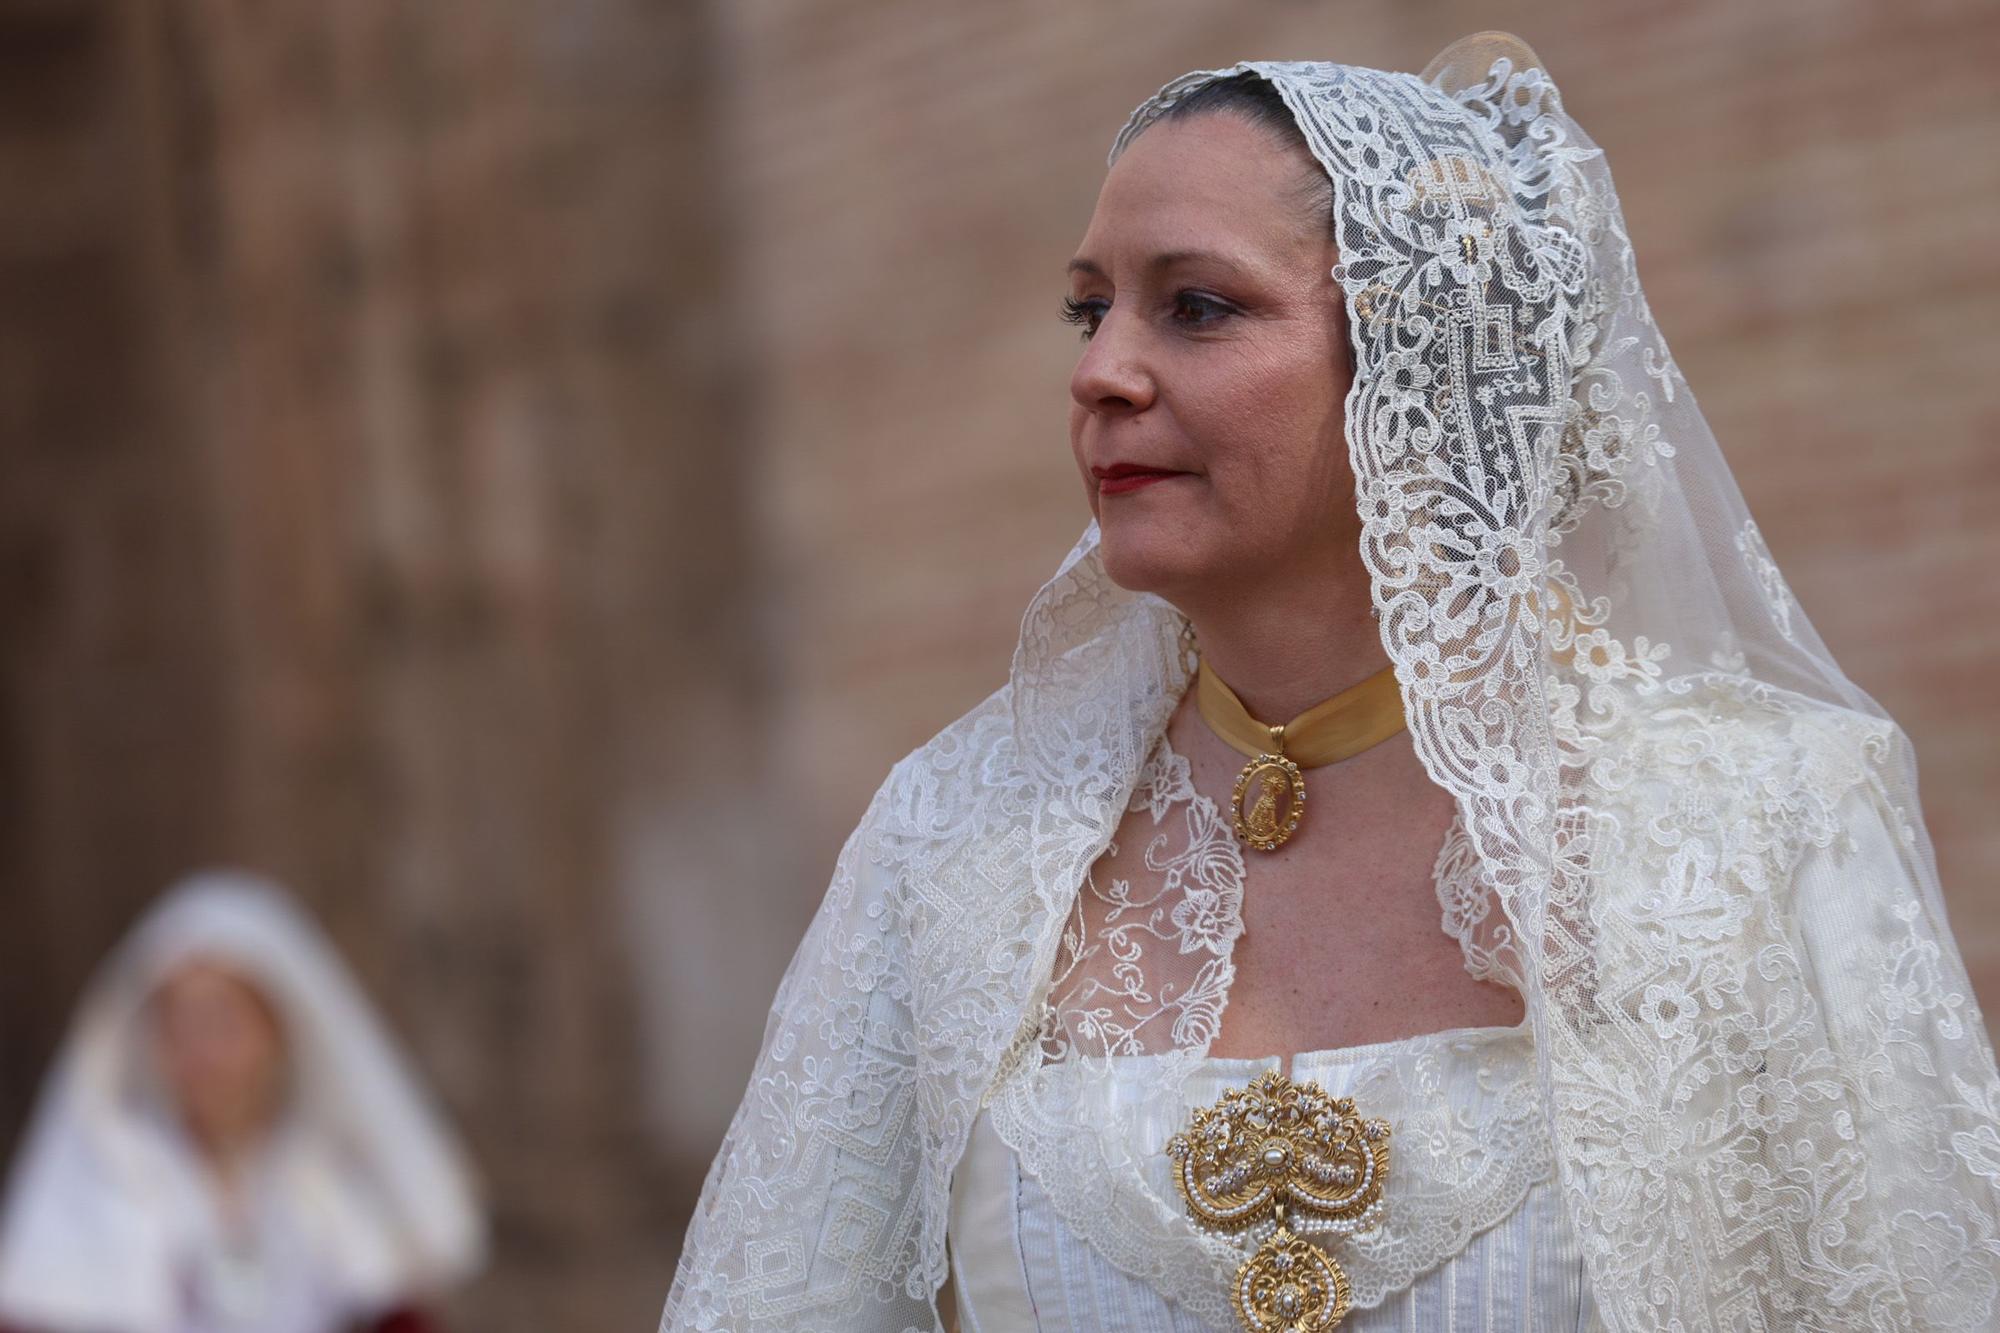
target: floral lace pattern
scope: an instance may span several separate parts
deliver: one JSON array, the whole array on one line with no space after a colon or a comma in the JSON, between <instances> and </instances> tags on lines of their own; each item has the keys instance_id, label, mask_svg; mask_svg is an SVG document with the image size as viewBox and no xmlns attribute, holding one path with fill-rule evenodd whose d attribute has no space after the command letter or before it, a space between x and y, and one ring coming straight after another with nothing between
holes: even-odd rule
<instances>
[{"instance_id":1,"label":"floral lace pattern","mask_svg":"<svg viewBox=\"0 0 2000 1333\"><path fill-rule=\"evenodd\" d=\"M1117 1056L1178 1049L1205 1049L1218 1029L1233 970L1230 954L1242 928L1245 866L1228 822L1213 803L1193 791L1187 760L1173 751L1163 735L1140 774L1128 811L1147 813L1155 830L1129 858L1114 840L1087 873L1064 929L1056 973L1042 1022L1044 1051L1053 1059L1080 1053Z\"/></svg>"},{"instance_id":2,"label":"floral lace pattern","mask_svg":"<svg viewBox=\"0 0 2000 1333\"><path fill-rule=\"evenodd\" d=\"M1736 537L1737 548L1753 570L1777 632L1789 641L1792 637L1791 614L1796 603L1754 520L1746 518Z\"/></svg>"},{"instance_id":3,"label":"floral lace pattern","mask_svg":"<svg viewBox=\"0 0 2000 1333\"><path fill-rule=\"evenodd\" d=\"M1480 886L1445 898L1474 966L1524 980L1541 1112L1597 1309L1614 1330L1972 1330L1989 1326L2000 1265L2000 1080L1942 905L1907 736L1836 665L1795 602L1774 616L1774 574L1732 477L1648 310L1608 168L1543 73L1502 53L1443 81L1332 64L1252 64L1177 79L1136 113L1113 153L1179 96L1216 76L1251 70L1275 83L1330 179L1355 363L1345 422L1368 577L1419 759L1456 801ZM1181 884L1217 894L1175 917L1137 889L1077 906L1078 890L1111 841L1189 673L1173 608L1110 583L1091 527L1028 610L1007 686L897 766L844 849L823 905L782 983L758 1063L692 1222L662 1328L936 1330L951 1172L982 1103L1040 1116L1019 1141L1070 1133L1097 1080L1061 1081L1110 1055L1123 1028L1166 1070L1190 1070L1222 1000L1192 986L1156 990L1086 966L1068 1020L1045 1022L1069 927L1080 941L1115 914L1149 970L1185 941L1226 993L1226 897L1189 864ZM1170 1229L1131 1147L1104 1133L1092 1145L1119 1223L1085 1228L1108 1255L1130 1227Z\"/></svg>"}]
</instances>

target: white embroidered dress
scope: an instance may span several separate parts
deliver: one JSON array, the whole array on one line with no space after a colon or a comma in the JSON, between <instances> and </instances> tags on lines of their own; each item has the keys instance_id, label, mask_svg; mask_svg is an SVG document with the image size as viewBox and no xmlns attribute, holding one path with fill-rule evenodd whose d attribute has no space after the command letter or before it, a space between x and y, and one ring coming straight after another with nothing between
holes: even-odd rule
<instances>
[{"instance_id":1,"label":"white embroidered dress","mask_svg":"<svg viewBox=\"0 0 2000 1333\"><path fill-rule=\"evenodd\" d=\"M1596 1327L1576 1240L1552 1183L1553 1163L1528 1026L1458 1028L1397 1041L1268 1059L1143 1054L1146 1029L1159 1024L1214 1033L1226 999L1232 947L1241 934L1246 863L1224 816L1190 781L1189 767L1162 735L1144 769L1128 810L1150 815L1144 878L1087 878L1067 932L1044 1022L1058 1058L1080 1040L1121 1052L1086 1068L1044 1068L1040 1088L1073 1076L1075 1123L1041 1114L1027 1080L1011 1081L976 1119L954 1178L948 1231L959 1333L1067 1333L1116 1328L1126 1333L1205 1333L1236 1328L1225 1294L1234 1269L1256 1246L1200 1233L1182 1213L1164 1146L1193 1110L1273 1069L1355 1100L1364 1115L1388 1120L1394 1138L1382 1225L1331 1247L1354 1284L1356 1305L1343 1330L1455 1329L1465 1333L1528 1333ZM1486 893L1462 828L1455 821L1437 857L1435 877L1443 927L1459 940L1470 974L1519 986L1508 950L1493 951ZM1083 1139L1083 1123L1110 1131Z\"/></svg>"}]
</instances>

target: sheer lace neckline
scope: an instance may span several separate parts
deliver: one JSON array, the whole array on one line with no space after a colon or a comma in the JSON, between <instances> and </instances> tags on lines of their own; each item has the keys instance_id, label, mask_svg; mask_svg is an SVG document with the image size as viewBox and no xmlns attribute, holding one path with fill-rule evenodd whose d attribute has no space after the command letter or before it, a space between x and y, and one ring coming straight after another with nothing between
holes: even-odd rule
<instances>
[{"instance_id":1,"label":"sheer lace neckline","mask_svg":"<svg viewBox=\"0 0 2000 1333\"><path fill-rule=\"evenodd\" d=\"M1274 1067L1291 1076L1300 1068L1321 1068L1358 1063L1386 1056L1409 1053L1458 1042L1505 1043L1529 1039L1532 1024L1523 1004L1523 1016L1516 1024L1461 1025L1377 1041L1280 1054L1270 1053L1252 1056L1213 1055L1204 1047L1201 1064L1214 1071L1239 1070L1249 1073ZM1455 812L1434 864L1433 879L1444 914L1442 928L1460 944L1469 974L1479 979L1492 979L1491 966L1476 959L1469 925L1462 925L1467 914L1451 911L1455 897L1462 896L1461 886L1446 864L1456 842L1465 837L1461 817ZM1183 785L1173 795L1205 808L1203 822L1224 823L1216 803L1192 785L1191 766L1174 748L1164 729L1158 740L1161 765ZM1241 846L1232 840L1230 844L1241 858Z\"/></svg>"},{"instance_id":2,"label":"sheer lace neckline","mask_svg":"<svg viewBox=\"0 0 2000 1333\"><path fill-rule=\"evenodd\" d=\"M1278 1055L1210 1056L1234 974L1232 954L1242 931L1246 855L1216 804L1193 787L1190 763L1161 734L1143 764L1115 839L1085 873L1064 928L1050 991L1040 1010L1041 1059L1026 1058L1005 1071L986 1104L992 1129L1061 1220L1113 1268L1149 1285L1208 1325L1233 1323L1225 1292L1256 1237L1209 1234L1192 1225L1178 1196L1165 1146L1197 1107L1273 1068L1346 1097L1393 1121L1398 1139L1395 1201L1382 1228L1349 1244L1345 1257L1357 1307L1376 1306L1508 1215L1552 1169L1529 1027L1461 1026L1379 1042ZM1470 974L1505 979L1504 916L1492 905L1462 826L1455 818L1434 865L1442 928L1460 943Z\"/></svg>"},{"instance_id":3,"label":"sheer lace neckline","mask_svg":"<svg viewBox=\"0 0 2000 1333\"><path fill-rule=\"evenodd\" d=\"M1043 1055L1059 1060L1076 1053L1120 1063L1169 1055L1216 1069L1323 1068L1465 1041L1503 1043L1528 1037L1531 1024L1458 1026L1371 1043L1245 1056L1211 1054L1234 978L1234 946L1242 934L1247 860L1218 804L1194 786L1190 764L1161 730L1139 774L1126 813L1150 815L1150 825L1138 824L1143 846L1122 850L1115 840L1086 873L1067 922L1042 1024ZM1483 878L1460 815L1455 813L1434 861L1433 878L1444 932L1459 943L1468 975L1524 990L1507 927Z\"/></svg>"}]
</instances>

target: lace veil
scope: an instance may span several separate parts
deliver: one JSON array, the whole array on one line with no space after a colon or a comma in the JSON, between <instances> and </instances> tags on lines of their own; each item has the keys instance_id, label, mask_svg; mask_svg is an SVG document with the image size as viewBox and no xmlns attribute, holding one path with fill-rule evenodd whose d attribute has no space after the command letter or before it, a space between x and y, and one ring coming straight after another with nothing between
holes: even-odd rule
<instances>
[{"instance_id":1,"label":"lace veil","mask_svg":"<svg viewBox=\"0 0 2000 1333\"><path fill-rule=\"evenodd\" d=\"M1608 168L1526 46L1502 33L1455 42L1420 76L1326 63L1252 62L1177 78L1133 113L1111 158L1177 100L1212 80L1251 71L1274 83L1334 186L1335 230L1356 368L1345 423L1373 595L1418 755L1459 811L1438 863L1448 922L1473 962L1523 989L1533 1097L1495 1112L1519 1147L1482 1164L1501 1204L1527 1174L1552 1168L1582 1248L1596 1305L1618 1330L1986 1328L2000 1284L2000 1079L1942 904L1908 737L1837 665L1790 593L1647 306ZM1166 811L1176 775L1159 739L1191 671L1178 612L1108 581L1091 526L1029 608L1007 685L895 767L841 853L826 899L780 986L755 1074L703 1190L661 1328L932 1330L951 1171L983 1106L1034 1170L1037 1152L1091 1179L1064 1213L1104 1255L1199 1309L1215 1265L1131 1156L1100 1096L1110 1065L1140 1059L1172 1098L1220 1020L1242 875L1231 846L1190 821L1144 850L1147 934L1116 941L1117 910L1089 874L1129 807ZM1117 945L1144 953L1097 976L1122 1007L1079 1003L1078 961ZM1341 1252L1375 1300L1410 1274Z\"/></svg>"}]
</instances>

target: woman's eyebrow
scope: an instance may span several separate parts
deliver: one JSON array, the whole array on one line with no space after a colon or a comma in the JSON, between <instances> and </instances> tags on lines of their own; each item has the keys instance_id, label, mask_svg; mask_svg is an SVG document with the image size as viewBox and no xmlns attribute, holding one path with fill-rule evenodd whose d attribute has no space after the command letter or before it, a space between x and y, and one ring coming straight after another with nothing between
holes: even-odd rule
<instances>
[{"instance_id":1,"label":"woman's eyebrow","mask_svg":"<svg viewBox=\"0 0 2000 1333\"><path fill-rule=\"evenodd\" d=\"M1205 262L1218 264L1235 269L1242 269L1248 267L1230 256L1218 251L1194 248L1160 252L1149 257L1143 267L1150 273L1193 262ZM1079 273L1102 278L1108 276L1102 266L1092 259L1079 256L1069 261L1066 271L1071 274Z\"/></svg>"}]
</instances>

